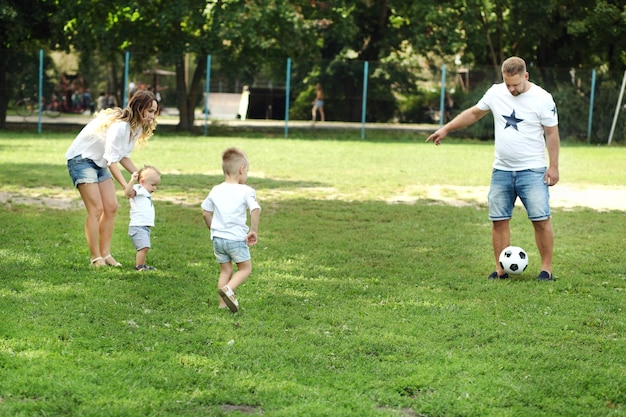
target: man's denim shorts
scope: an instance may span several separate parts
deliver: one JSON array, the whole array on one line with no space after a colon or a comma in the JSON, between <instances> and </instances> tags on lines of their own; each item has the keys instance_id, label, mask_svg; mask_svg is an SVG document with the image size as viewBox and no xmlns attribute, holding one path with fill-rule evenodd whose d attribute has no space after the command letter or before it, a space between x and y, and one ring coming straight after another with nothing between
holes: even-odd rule
<instances>
[{"instance_id":1,"label":"man's denim shorts","mask_svg":"<svg viewBox=\"0 0 626 417\"><path fill-rule=\"evenodd\" d=\"M250 250L245 241L239 241L229 240L217 237L213 237L214 254L219 264L231 262L239 263L247 261L251 259Z\"/></svg>"},{"instance_id":2,"label":"man's denim shorts","mask_svg":"<svg viewBox=\"0 0 626 417\"><path fill-rule=\"evenodd\" d=\"M83 183L100 183L113 177L108 167L99 167L93 160L81 157L83 155L79 155L67 161L68 171L75 187Z\"/></svg>"},{"instance_id":3,"label":"man's denim shorts","mask_svg":"<svg viewBox=\"0 0 626 417\"><path fill-rule=\"evenodd\" d=\"M489 219L493 221L506 220L512 217L516 199L518 196L527 210L528 218L532 221L540 221L548 219L551 215L549 203L549 194L548 185L544 181L546 168L517 171L506 171L495 169L492 172L490 188L488 197L489 215Z\"/></svg>"}]
</instances>

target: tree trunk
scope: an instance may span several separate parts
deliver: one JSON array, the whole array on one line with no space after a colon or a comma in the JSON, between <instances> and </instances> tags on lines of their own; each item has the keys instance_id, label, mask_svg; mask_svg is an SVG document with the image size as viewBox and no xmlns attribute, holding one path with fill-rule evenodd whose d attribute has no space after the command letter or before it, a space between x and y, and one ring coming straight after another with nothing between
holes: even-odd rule
<instances>
[{"instance_id":1,"label":"tree trunk","mask_svg":"<svg viewBox=\"0 0 626 417\"><path fill-rule=\"evenodd\" d=\"M10 97L11 91L7 83L7 68L5 63L5 59L8 55L7 51L3 51L0 55L3 58L0 58L0 130L6 129L6 120L8 104Z\"/></svg>"},{"instance_id":2,"label":"tree trunk","mask_svg":"<svg viewBox=\"0 0 626 417\"><path fill-rule=\"evenodd\" d=\"M182 54L176 58L175 66L176 74L176 89L178 97L179 123L176 130L185 131L191 131L194 119L193 111L193 107L190 108L188 100L187 87L185 80L185 70L184 57Z\"/></svg>"},{"instance_id":3,"label":"tree trunk","mask_svg":"<svg viewBox=\"0 0 626 417\"><path fill-rule=\"evenodd\" d=\"M195 118L195 105L199 102L202 95L201 87L201 83L205 75L206 69L206 60L198 56L196 69L193 75L191 83L188 90L185 80L185 63L184 56L182 53L176 60L175 66L176 70L176 87L178 96L179 122L176 130L189 132L193 129Z\"/></svg>"}]
</instances>

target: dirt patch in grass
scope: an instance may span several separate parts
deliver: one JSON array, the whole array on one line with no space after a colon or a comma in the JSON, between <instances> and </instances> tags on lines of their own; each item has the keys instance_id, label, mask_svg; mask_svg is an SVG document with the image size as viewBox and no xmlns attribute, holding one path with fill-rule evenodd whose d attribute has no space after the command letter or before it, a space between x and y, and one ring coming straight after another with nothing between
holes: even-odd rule
<instances>
[{"instance_id":1,"label":"dirt patch in grass","mask_svg":"<svg viewBox=\"0 0 626 417\"><path fill-rule=\"evenodd\" d=\"M626 210L626 187L557 185L551 188L551 206L556 209L590 208L597 211ZM437 204L446 204L460 207L467 206L487 206L488 186L477 186L473 187L444 185L426 186L416 185L405 189L401 193L386 199L388 204L413 204L419 201L430 201ZM0 204L10 205L35 205L52 209L71 210L85 208L76 190L59 188L52 189L46 188L29 188L18 192L8 192L0 191ZM187 196L171 196L161 196L161 200L184 205L199 205L200 202L190 202ZM318 190L321 195L313 197L334 200L342 198L330 188L324 193ZM279 191L275 191L269 196L270 200L288 197L288 193L283 194Z\"/></svg>"},{"instance_id":2,"label":"dirt patch in grass","mask_svg":"<svg viewBox=\"0 0 626 417\"><path fill-rule=\"evenodd\" d=\"M24 189L20 192L8 192L0 191L0 203L11 207L13 204L18 205L35 205L54 209L67 210L83 208L84 205L77 191L68 189L56 188L30 188Z\"/></svg>"},{"instance_id":3,"label":"dirt patch in grass","mask_svg":"<svg viewBox=\"0 0 626 417\"><path fill-rule=\"evenodd\" d=\"M563 209L588 208L598 211L626 210L626 187L556 185L550 188L550 199L551 207ZM388 198L387 203L413 203L420 200L430 200L434 202L458 206L487 206L488 186L480 186L474 187L438 185L436 186L416 186L406 190L401 194Z\"/></svg>"}]
</instances>

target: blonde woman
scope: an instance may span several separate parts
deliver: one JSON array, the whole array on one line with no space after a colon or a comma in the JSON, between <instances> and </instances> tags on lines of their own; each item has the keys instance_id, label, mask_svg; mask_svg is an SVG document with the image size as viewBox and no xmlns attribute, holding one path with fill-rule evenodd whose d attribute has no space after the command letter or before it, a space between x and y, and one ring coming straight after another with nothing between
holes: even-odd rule
<instances>
[{"instance_id":1,"label":"blonde woman","mask_svg":"<svg viewBox=\"0 0 626 417\"><path fill-rule=\"evenodd\" d=\"M118 165L122 165L131 174L139 171L129 156L136 144L143 145L151 137L156 126L156 116L158 105L155 97L150 91L139 91L133 95L125 109L118 108L108 109L101 112L82 129L69 148L66 154L68 170L74 185L78 190L87 210L87 216L85 224L85 233L91 256L91 265L96 267L105 266L122 266L111 254L111 242L118 203L113 178L125 189L127 183Z\"/></svg>"}]
</instances>

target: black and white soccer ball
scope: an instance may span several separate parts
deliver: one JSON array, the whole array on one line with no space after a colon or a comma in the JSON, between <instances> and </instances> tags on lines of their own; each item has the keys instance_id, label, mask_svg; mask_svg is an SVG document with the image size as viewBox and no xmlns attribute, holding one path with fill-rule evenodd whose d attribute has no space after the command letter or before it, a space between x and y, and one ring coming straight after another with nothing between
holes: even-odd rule
<instances>
[{"instance_id":1,"label":"black and white soccer ball","mask_svg":"<svg viewBox=\"0 0 626 417\"><path fill-rule=\"evenodd\" d=\"M504 271L510 274L520 274L527 268L528 264L528 256L526 252L521 248L516 246L509 246L503 249L499 257L499 261L501 266Z\"/></svg>"}]
</instances>

